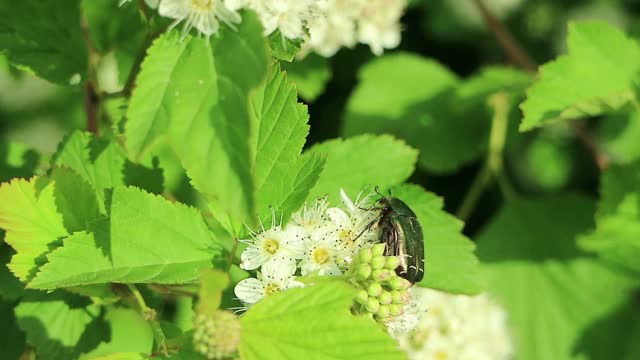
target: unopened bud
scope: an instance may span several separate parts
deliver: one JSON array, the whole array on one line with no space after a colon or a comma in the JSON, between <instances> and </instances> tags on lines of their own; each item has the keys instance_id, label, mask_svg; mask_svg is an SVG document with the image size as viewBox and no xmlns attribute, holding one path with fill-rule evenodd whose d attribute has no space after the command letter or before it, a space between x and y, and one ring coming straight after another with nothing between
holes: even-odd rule
<instances>
[{"instance_id":1,"label":"unopened bud","mask_svg":"<svg viewBox=\"0 0 640 360\"><path fill-rule=\"evenodd\" d=\"M358 291L355 298L356 302L357 302L364 305L367 303L369 296L366 290L362 289Z\"/></svg>"},{"instance_id":2,"label":"unopened bud","mask_svg":"<svg viewBox=\"0 0 640 360\"><path fill-rule=\"evenodd\" d=\"M377 299L373 298L369 298L366 305L365 306L366 310L370 313L377 313L379 309L380 305Z\"/></svg>"},{"instance_id":3,"label":"unopened bud","mask_svg":"<svg viewBox=\"0 0 640 360\"><path fill-rule=\"evenodd\" d=\"M372 273L372 267L368 264L364 263L366 264L361 264L357 265L356 271L356 275L360 278L363 279L367 279Z\"/></svg>"},{"instance_id":4,"label":"unopened bud","mask_svg":"<svg viewBox=\"0 0 640 360\"><path fill-rule=\"evenodd\" d=\"M388 306L389 305L380 305L378 310L376 314L378 317L385 318L390 316L390 310Z\"/></svg>"},{"instance_id":5,"label":"unopened bud","mask_svg":"<svg viewBox=\"0 0 640 360\"><path fill-rule=\"evenodd\" d=\"M392 290L405 290L411 287L413 285L409 281L405 279L398 276L396 276L389 279L388 283Z\"/></svg>"},{"instance_id":6,"label":"unopened bud","mask_svg":"<svg viewBox=\"0 0 640 360\"><path fill-rule=\"evenodd\" d=\"M391 293L388 291L384 290L383 289L381 293L378 297L378 302L379 300L380 304L386 305L384 304L390 304L392 301Z\"/></svg>"},{"instance_id":7,"label":"unopened bud","mask_svg":"<svg viewBox=\"0 0 640 360\"><path fill-rule=\"evenodd\" d=\"M374 257L377 256L382 256L384 253L386 245L385 243L379 243L381 244L377 244L372 247L372 252Z\"/></svg>"},{"instance_id":8,"label":"unopened bud","mask_svg":"<svg viewBox=\"0 0 640 360\"><path fill-rule=\"evenodd\" d=\"M403 314L404 313L403 306L404 305L398 304L389 304L388 306L390 314L393 316L399 316Z\"/></svg>"},{"instance_id":9,"label":"unopened bud","mask_svg":"<svg viewBox=\"0 0 640 360\"><path fill-rule=\"evenodd\" d=\"M360 250L360 252L358 254L358 258L361 263L370 263L371 259L372 261L373 254L372 249L368 247Z\"/></svg>"},{"instance_id":10,"label":"unopened bud","mask_svg":"<svg viewBox=\"0 0 640 360\"><path fill-rule=\"evenodd\" d=\"M381 294L382 290L383 290L381 285L375 281L368 286L367 291L368 295L372 297L377 297Z\"/></svg>"},{"instance_id":11,"label":"unopened bud","mask_svg":"<svg viewBox=\"0 0 640 360\"><path fill-rule=\"evenodd\" d=\"M387 256L386 259L384 267L385 269L394 270L400 265L400 259L396 256Z\"/></svg>"},{"instance_id":12,"label":"unopened bud","mask_svg":"<svg viewBox=\"0 0 640 360\"><path fill-rule=\"evenodd\" d=\"M371 276L372 279L377 282L383 282L387 281L392 277L395 275L390 270L384 269L378 269L372 271Z\"/></svg>"},{"instance_id":13,"label":"unopened bud","mask_svg":"<svg viewBox=\"0 0 640 360\"><path fill-rule=\"evenodd\" d=\"M371 265L372 269L383 269L386 261L385 257L381 255L376 255L378 256L374 256L371 261Z\"/></svg>"}]
</instances>

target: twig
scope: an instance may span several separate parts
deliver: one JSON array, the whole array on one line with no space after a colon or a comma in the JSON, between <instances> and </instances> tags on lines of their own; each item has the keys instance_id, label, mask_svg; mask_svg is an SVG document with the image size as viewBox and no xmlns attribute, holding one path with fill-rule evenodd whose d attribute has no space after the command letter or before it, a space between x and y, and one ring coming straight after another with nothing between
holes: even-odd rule
<instances>
[{"instance_id":1,"label":"twig","mask_svg":"<svg viewBox=\"0 0 640 360\"><path fill-rule=\"evenodd\" d=\"M527 53L519 44L502 22L495 16L491 12L484 4L481 0L472 0L480 12L486 25L490 29L501 46L511 61L522 69L532 73L536 72L538 66ZM586 128L575 122L570 122L570 127L584 147L592 154L592 157L599 169L603 170L607 168L610 161L608 156L604 153L599 145Z\"/></svg>"},{"instance_id":2,"label":"twig","mask_svg":"<svg viewBox=\"0 0 640 360\"><path fill-rule=\"evenodd\" d=\"M480 12L486 25L490 28L499 43L513 63L526 70L534 73L537 69L537 65L525 51L521 47L515 39L498 18L494 16L481 0L473 0L476 6Z\"/></svg>"},{"instance_id":3,"label":"twig","mask_svg":"<svg viewBox=\"0 0 640 360\"><path fill-rule=\"evenodd\" d=\"M84 13L81 18L81 27L83 35L83 39L86 47L88 57L87 66L87 77L84 89L84 101L87 120L86 130L98 136L99 130L99 109L101 104L101 100L96 90L97 78L96 67L100 60L100 56L93 45L91 38L88 22Z\"/></svg>"},{"instance_id":4,"label":"twig","mask_svg":"<svg viewBox=\"0 0 640 360\"><path fill-rule=\"evenodd\" d=\"M155 310L147 306L145 301L140 292L135 285L131 284L127 284L127 286L133 295L138 305L140 311L144 318L149 324L152 330L153 335L157 345L156 351L160 352L166 356L168 355L167 340L161 327L160 324L156 318L156 314Z\"/></svg>"}]
</instances>

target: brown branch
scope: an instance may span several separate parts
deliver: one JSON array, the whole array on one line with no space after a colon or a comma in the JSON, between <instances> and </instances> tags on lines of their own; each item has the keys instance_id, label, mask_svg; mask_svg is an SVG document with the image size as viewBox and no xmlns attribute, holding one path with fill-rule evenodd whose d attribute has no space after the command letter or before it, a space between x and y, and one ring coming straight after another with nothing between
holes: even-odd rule
<instances>
[{"instance_id":1,"label":"brown branch","mask_svg":"<svg viewBox=\"0 0 640 360\"><path fill-rule=\"evenodd\" d=\"M474 2L481 14L485 23L493 33L499 43L513 63L530 72L537 72L537 65L531 58L522 48L515 39L498 18L494 16L481 0L474 0Z\"/></svg>"},{"instance_id":2,"label":"brown branch","mask_svg":"<svg viewBox=\"0 0 640 360\"><path fill-rule=\"evenodd\" d=\"M92 81L88 80L85 85L84 90L84 101L87 120L86 130L94 134L95 135L99 135L98 109L100 105L100 98L96 92Z\"/></svg>"},{"instance_id":3,"label":"brown branch","mask_svg":"<svg viewBox=\"0 0 640 360\"><path fill-rule=\"evenodd\" d=\"M99 128L99 110L101 103L101 99L96 90L97 79L96 68L100 60L100 56L92 42L88 22L84 14L81 18L81 27L83 35L83 39L86 47L88 60L87 71L87 77L84 89L84 102L87 121L86 130L98 136Z\"/></svg>"},{"instance_id":4,"label":"brown branch","mask_svg":"<svg viewBox=\"0 0 640 360\"><path fill-rule=\"evenodd\" d=\"M480 12L486 25L492 32L494 36L512 63L524 70L532 73L536 73L538 66L521 46L504 25L498 18L494 16L481 0L473 0L476 6ZM607 168L610 161L607 155L586 128L580 124L575 122L570 122L570 126L575 135L583 145L591 154L595 163L599 169L603 170Z\"/></svg>"}]
</instances>

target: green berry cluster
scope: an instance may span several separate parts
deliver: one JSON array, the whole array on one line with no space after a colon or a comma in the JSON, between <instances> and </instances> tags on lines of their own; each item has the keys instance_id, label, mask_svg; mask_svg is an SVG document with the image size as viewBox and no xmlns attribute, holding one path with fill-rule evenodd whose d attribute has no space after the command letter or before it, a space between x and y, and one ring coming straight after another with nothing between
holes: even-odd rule
<instances>
[{"instance_id":1,"label":"green berry cluster","mask_svg":"<svg viewBox=\"0 0 640 360\"><path fill-rule=\"evenodd\" d=\"M211 315L197 314L194 320L194 331L193 338L195 350L203 355L208 359L226 359L233 358L236 354L240 339L240 323L237 317L232 313L228 311L217 310Z\"/></svg>"},{"instance_id":2,"label":"green berry cluster","mask_svg":"<svg viewBox=\"0 0 640 360\"><path fill-rule=\"evenodd\" d=\"M381 323L387 323L395 317L403 314L404 306L409 303L410 297L408 290L412 284L407 280L402 278L395 273L395 269L399 266L400 260L395 256L384 256L385 243L381 243L371 247L361 249L352 265L350 273L352 282L360 288L356 298L356 312L367 313Z\"/></svg>"}]
</instances>

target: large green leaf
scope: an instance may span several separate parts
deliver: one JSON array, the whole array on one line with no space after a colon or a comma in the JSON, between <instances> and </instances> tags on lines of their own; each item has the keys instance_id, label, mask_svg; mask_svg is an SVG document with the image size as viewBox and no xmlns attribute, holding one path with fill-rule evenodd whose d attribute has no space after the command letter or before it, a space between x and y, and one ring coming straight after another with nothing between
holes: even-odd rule
<instances>
[{"instance_id":1,"label":"large green leaf","mask_svg":"<svg viewBox=\"0 0 640 360\"><path fill-rule=\"evenodd\" d=\"M213 262L219 259L221 248L214 240L201 215L197 210L178 203L172 203L160 197L132 187L118 187L114 189L109 211L110 217L108 223L98 223L91 232L78 232L64 239L64 245L47 255L48 263L42 267L34 280L28 285L33 288L46 289L109 282L136 283L159 283L170 284L194 281L198 276L199 269L212 266Z\"/></svg>"},{"instance_id":2,"label":"large green leaf","mask_svg":"<svg viewBox=\"0 0 640 360\"><path fill-rule=\"evenodd\" d=\"M476 294L483 290L484 283L481 277L479 263L474 253L475 245L462 233L463 223L452 215L443 210L443 199L415 185L401 185L393 189L392 195L406 202L417 215L424 234L425 262L425 273L424 278L418 285L453 293Z\"/></svg>"},{"instance_id":3,"label":"large green leaf","mask_svg":"<svg viewBox=\"0 0 640 360\"><path fill-rule=\"evenodd\" d=\"M13 64L26 67L47 80L65 85L70 83L75 84L86 78L87 60L86 50L82 38L82 31L80 25L80 7L79 0L56 0L22 1L0 0L0 53L4 53Z\"/></svg>"},{"instance_id":4,"label":"large green leaf","mask_svg":"<svg viewBox=\"0 0 640 360\"><path fill-rule=\"evenodd\" d=\"M561 119L574 119L586 116L598 115L621 107L634 99L633 82L640 69L640 47L636 41L627 37L623 32L605 23L593 22L583 22L569 24L568 53L541 67L539 79L527 92L527 99L521 106L525 116L519 129L528 130Z\"/></svg>"},{"instance_id":5,"label":"large green leaf","mask_svg":"<svg viewBox=\"0 0 640 360\"><path fill-rule=\"evenodd\" d=\"M309 130L307 108L298 102L295 87L277 65L272 67L269 75L263 86L258 89L252 98L253 111L258 121L257 140L255 148L255 167L254 172L257 195L258 213L264 221L271 216L272 208L287 218L289 214L300 207L320 175L323 163L322 157L315 155L300 156Z\"/></svg>"},{"instance_id":6,"label":"large green leaf","mask_svg":"<svg viewBox=\"0 0 640 360\"><path fill-rule=\"evenodd\" d=\"M344 284L333 282L300 289L290 289L284 292L267 297L252 307L241 319L243 328L240 349L241 357L246 360L268 359L403 359L404 355L383 328L373 321L364 317L354 316L349 310L353 302L355 290Z\"/></svg>"},{"instance_id":7,"label":"large green leaf","mask_svg":"<svg viewBox=\"0 0 640 360\"><path fill-rule=\"evenodd\" d=\"M579 244L585 250L597 253L605 259L632 271L640 274L640 161L624 167L620 166L612 166L602 174L601 189L601 197L596 215L596 228L594 232L579 238Z\"/></svg>"},{"instance_id":8,"label":"large green leaf","mask_svg":"<svg viewBox=\"0 0 640 360\"><path fill-rule=\"evenodd\" d=\"M342 187L349 195L354 196L365 187L369 186L371 191L377 186L385 188L402 183L413 173L418 153L403 142L387 135L363 135L344 140L340 139L330 140L313 146L307 153L325 155L327 158L325 167L318 181L311 191L310 196L311 200L328 194L331 203L337 204L339 200L339 192Z\"/></svg>"},{"instance_id":9,"label":"large green leaf","mask_svg":"<svg viewBox=\"0 0 640 360\"><path fill-rule=\"evenodd\" d=\"M40 156L37 152L22 144L18 143L0 141L0 182L4 182L14 178L27 178L33 176L40 160Z\"/></svg>"},{"instance_id":10,"label":"large green leaf","mask_svg":"<svg viewBox=\"0 0 640 360\"><path fill-rule=\"evenodd\" d=\"M34 275L36 270L44 261L44 255L49 252L54 242L67 235L62 216L57 211L54 195L55 191L55 183L49 183L42 187L36 184L39 179L35 177L29 180L21 179L15 179L10 182L0 185L0 227L6 231L5 240L16 252L8 266L15 276L26 282Z\"/></svg>"},{"instance_id":11,"label":"large green leaf","mask_svg":"<svg viewBox=\"0 0 640 360\"><path fill-rule=\"evenodd\" d=\"M26 334L27 342L35 348L39 358L43 359L62 360L77 358L81 353L93 349L101 340L102 322L99 317L100 308L77 296L61 293L48 294L40 293L34 293L22 301L14 310L18 325Z\"/></svg>"},{"instance_id":12,"label":"large green leaf","mask_svg":"<svg viewBox=\"0 0 640 360\"><path fill-rule=\"evenodd\" d=\"M131 156L138 158L158 141L168 141L178 156L197 190L206 196L213 213L231 233L239 233L243 219L251 224L254 217L254 183L252 174L253 162L251 147L256 135L252 133L255 128L249 112L249 96L252 90L259 85L267 74L268 50L262 35L262 29L256 17L247 13L237 31L225 27L211 41L201 38L187 37L181 42L177 33L169 33L158 39L150 49L140 72L127 114L126 133L127 148Z\"/></svg>"},{"instance_id":13,"label":"large green leaf","mask_svg":"<svg viewBox=\"0 0 640 360\"><path fill-rule=\"evenodd\" d=\"M593 350L581 343L586 331L590 331L589 338L594 342L626 335L626 325L622 322L605 331L599 331L596 323L627 303L627 297L634 282L578 251L575 246L575 236L591 226L594 207L592 201L576 195L560 195L552 198L518 199L507 204L478 236L478 255L482 262L487 277L490 291L507 310L514 337L517 359L523 360L546 359L578 359L591 358L588 354ZM618 350L611 349L610 354Z\"/></svg>"},{"instance_id":14,"label":"large green leaf","mask_svg":"<svg viewBox=\"0 0 640 360\"><path fill-rule=\"evenodd\" d=\"M530 80L529 76L513 69L496 67L485 69L465 82L461 82L454 74L436 61L404 53L399 53L377 59L364 66L359 75L359 83L348 102L342 132L348 136L364 133L389 133L404 139L412 146L420 150L419 166L434 172L449 172L477 158L487 147L490 126L491 114L486 105L486 97L500 90L520 93L522 89Z\"/></svg>"}]
</instances>

